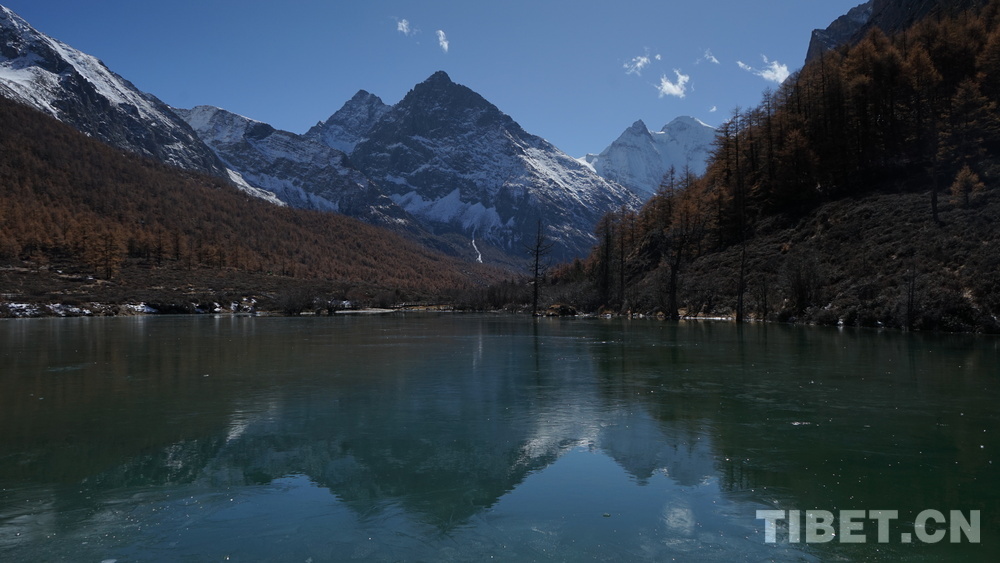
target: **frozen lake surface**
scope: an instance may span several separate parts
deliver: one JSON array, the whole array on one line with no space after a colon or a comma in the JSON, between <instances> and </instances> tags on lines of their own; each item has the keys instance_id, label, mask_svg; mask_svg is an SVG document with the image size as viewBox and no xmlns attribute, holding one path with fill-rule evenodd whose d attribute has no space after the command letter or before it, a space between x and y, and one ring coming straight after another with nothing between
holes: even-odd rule
<instances>
[{"instance_id":1,"label":"frozen lake surface","mask_svg":"<svg viewBox=\"0 0 1000 563\"><path fill-rule=\"evenodd\" d=\"M409 314L297 318L179 317L8 320L0 322L0 560L5 561L629 561L875 561L1000 560L1000 338L703 322L666 323L652 320L538 319L510 316ZM805 511L897 511L880 543L877 520L865 518L849 544L839 528L830 542L806 541ZM938 524L919 515L929 509L970 518L979 510L980 543L973 543L968 527L951 543L951 521ZM770 543L759 510L784 510ZM788 520L796 509L802 517L799 541L793 542Z\"/></svg>"}]
</instances>

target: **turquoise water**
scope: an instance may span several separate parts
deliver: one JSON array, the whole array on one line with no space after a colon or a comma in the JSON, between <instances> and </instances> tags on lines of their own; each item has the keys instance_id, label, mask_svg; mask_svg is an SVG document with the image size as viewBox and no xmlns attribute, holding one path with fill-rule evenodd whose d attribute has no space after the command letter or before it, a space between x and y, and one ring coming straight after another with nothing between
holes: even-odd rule
<instances>
[{"instance_id":1,"label":"turquoise water","mask_svg":"<svg viewBox=\"0 0 1000 563\"><path fill-rule=\"evenodd\" d=\"M993 338L720 323L411 314L347 318L158 317L0 321L0 560L5 561L650 561L1000 560L1000 438L1000 340ZM859 543L846 543L840 531L827 543L800 541L790 542L787 520L777 521L776 542L768 542L757 510L896 510L881 544L875 520L865 519ZM914 522L927 509L970 517L979 510L978 544L966 533L923 542L937 527Z\"/></svg>"}]
</instances>

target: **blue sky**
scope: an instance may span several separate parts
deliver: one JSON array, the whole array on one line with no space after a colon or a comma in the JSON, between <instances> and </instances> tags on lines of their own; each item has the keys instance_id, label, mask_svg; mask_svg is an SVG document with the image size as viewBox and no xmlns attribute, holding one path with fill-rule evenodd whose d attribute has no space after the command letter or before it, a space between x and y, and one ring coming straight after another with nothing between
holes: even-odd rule
<instances>
[{"instance_id":1,"label":"blue sky","mask_svg":"<svg viewBox=\"0 0 1000 563\"><path fill-rule=\"evenodd\" d=\"M812 29L825 27L861 0L769 0L761 3L736 0L671 1L509 0L504 1L288 0L279 3L250 0L185 0L150 2L131 0L0 0L39 30L96 57L140 88L175 106L215 105L299 134L328 117L361 88L392 104L438 69L481 94L532 133L544 137L572 156L600 151L638 118L657 130L678 115L690 115L716 126L736 107L756 106L764 89L777 87L779 78L801 67Z\"/></svg>"}]
</instances>

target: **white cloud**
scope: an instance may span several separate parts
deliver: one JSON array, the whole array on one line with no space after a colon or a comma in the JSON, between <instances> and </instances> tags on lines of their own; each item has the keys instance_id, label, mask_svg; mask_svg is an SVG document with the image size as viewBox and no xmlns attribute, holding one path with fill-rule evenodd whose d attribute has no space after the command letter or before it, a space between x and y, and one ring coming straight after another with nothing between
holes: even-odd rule
<instances>
[{"instance_id":1,"label":"white cloud","mask_svg":"<svg viewBox=\"0 0 1000 563\"><path fill-rule=\"evenodd\" d=\"M661 76L660 83L657 88L660 97L668 96L674 96L680 98L684 98L686 94L687 83L689 82L691 76L682 74L679 70L675 69L674 72L677 78L676 82L671 82L666 75Z\"/></svg>"},{"instance_id":2,"label":"white cloud","mask_svg":"<svg viewBox=\"0 0 1000 563\"><path fill-rule=\"evenodd\" d=\"M411 35L412 33L409 21L405 19L400 19L402 20L397 20L397 30L407 36Z\"/></svg>"},{"instance_id":3,"label":"white cloud","mask_svg":"<svg viewBox=\"0 0 1000 563\"><path fill-rule=\"evenodd\" d=\"M643 70L654 61L662 61L662 55L656 54L651 56L648 47L644 54L635 57L623 64L623 67L628 75L634 74L637 76L641 76Z\"/></svg>"},{"instance_id":4,"label":"white cloud","mask_svg":"<svg viewBox=\"0 0 1000 563\"><path fill-rule=\"evenodd\" d=\"M444 53L448 53L449 49L449 42L444 31L438 29L436 33L437 34L438 42L440 47Z\"/></svg>"},{"instance_id":5,"label":"white cloud","mask_svg":"<svg viewBox=\"0 0 1000 563\"><path fill-rule=\"evenodd\" d=\"M640 76L643 69L650 64L651 61L648 55L644 55L635 57L623 65L626 71L626 74L633 74Z\"/></svg>"},{"instance_id":6,"label":"white cloud","mask_svg":"<svg viewBox=\"0 0 1000 563\"><path fill-rule=\"evenodd\" d=\"M714 113L718 111L718 110L717 106L712 106L709 110L710 113Z\"/></svg>"},{"instance_id":7,"label":"white cloud","mask_svg":"<svg viewBox=\"0 0 1000 563\"><path fill-rule=\"evenodd\" d=\"M767 57L762 55L762 59L766 66L762 69L757 69L741 61L737 61L738 66L744 70L750 72L767 80L780 84L784 82L790 74L787 65L779 63L778 61L770 61Z\"/></svg>"},{"instance_id":8,"label":"white cloud","mask_svg":"<svg viewBox=\"0 0 1000 563\"><path fill-rule=\"evenodd\" d=\"M783 83L790 75L787 65L778 63L777 61L768 61L767 57L763 56L764 63L768 65L765 70L760 73L760 76L767 80L775 82L779 84Z\"/></svg>"},{"instance_id":9,"label":"white cloud","mask_svg":"<svg viewBox=\"0 0 1000 563\"><path fill-rule=\"evenodd\" d=\"M715 64L721 64L719 60L713 55L710 49L707 49L702 57L698 62L705 61Z\"/></svg>"}]
</instances>

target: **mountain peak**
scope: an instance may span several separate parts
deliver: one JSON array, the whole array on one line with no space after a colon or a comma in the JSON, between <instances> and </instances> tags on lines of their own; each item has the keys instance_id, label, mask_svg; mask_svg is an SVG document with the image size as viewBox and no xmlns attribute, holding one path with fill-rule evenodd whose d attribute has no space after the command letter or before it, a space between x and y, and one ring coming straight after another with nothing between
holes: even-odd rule
<instances>
[{"instance_id":1,"label":"mountain peak","mask_svg":"<svg viewBox=\"0 0 1000 563\"><path fill-rule=\"evenodd\" d=\"M642 134L648 133L649 130L643 120L639 119L632 124L627 130L628 132Z\"/></svg>"},{"instance_id":2,"label":"mountain peak","mask_svg":"<svg viewBox=\"0 0 1000 563\"><path fill-rule=\"evenodd\" d=\"M369 104L374 101L377 101L378 103L382 103L382 100L378 96L367 91L363 89L361 89L350 99L348 103L357 104Z\"/></svg>"},{"instance_id":3,"label":"mountain peak","mask_svg":"<svg viewBox=\"0 0 1000 563\"><path fill-rule=\"evenodd\" d=\"M588 155L582 160L601 176L627 187L640 197L646 199L656 192L665 173L671 168L678 170L690 169L695 175L703 173L715 134L715 129L693 117L681 116L674 119L657 132L650 131L641 119L636 121L611 144L598 155Z\"/></svg>"},{"instance_id":4,"label":"mountain peak","mask_svg":"<svg viewBox=\"0 0 1000 563\"><path fill-rule=\"evenodd\" d=\"M392 119L380 123L376 128L383 130L381 134L387 134L386 129L402 128L408 135L417 135L431 138L441 135L446 135L474 123L478 127L490 123L508 130L517 136L525 135L524 131L509 117L480 95L468 87L451 81L446 73L438 71L425 81L414 86L400 102L394 106L388 114ZM377 130L372 130L370 134L375 135Z\"/></svg>"},{"instance_id":5,"label":"mountain peak","mask_svg":"<svg viewBox=\"0 0 1000 563\"><path fill-rule=\"evenodd\" d=\"M461 84L453 82L447 73L443 71L437 71L425 80L412 88L404 100L414 93L419 97L431 96L439 99L443 94L449 97L454 96L466 97L474 92ZM458 92L465 92L466 96L463 96Z\"/></svg>"},{"instance_id":6,"label":"mountain peak","mask_svg":"<svg viewBox=\"0 0 1000 563\"><path fill-rule=\"evenodd\" d=\"M685 130L692 129L714 128L698 119L690 116L679 116L671 121L661 129L661 132L665 133L685 131Z\"/></svg>"},{"instance_id":7,"label":"mountain peak","mask_svg":"<svg viewBox=\"0 0 1000 563\"><path fill-rule=\"evenodd\" d=\"M644 146L653 142L652 133L642 119L634 122L631 126L624 130L615 142L631 146Z\"/></svg>"},{"instance_id":8,"label":"mountain peak","mask_svg":"<svg viewBox=\"0 0 1000 563\"><path fill-rule=\"evenodd\" d=\"M0 5L0 27L6 27L9 25L23 29L32 27L27 22L13 11L5 6Z\"/></svg>"},{"instance_id":9,"label":"mountain peak","mask_svg":"<svg viewBox=\"0 0 1000 563\"><path fill-rule=\"evenodd\" d=\"M350 153L354 148L367 134L370 129L390 108L379 97L364 90L360 90L335 113L324 122L319 122L304 135L308 138L315 139L324 144L345 153Z\"/></svg>"},{"instance_id":10,"label":"mountain peak","mask_svg":"<svg viewBox=\"0 0 1000 563\"><path fill-rule=\"evenodd\" d=\"M448 74L444 71L439 70L430 76L424 83L434 83L449 84L453 83Z\"/></svg>"},{"instance_id":11,"label":"mountain peak","mask_svg":"<svg viewBox=\"0 0 1000 563\"><path fill-rule=\"evenodd\" d=\"M20 19L13 11L6 7L0 4L0 18L7 20L11 20Z\"/></svg>"}]
</instances>

